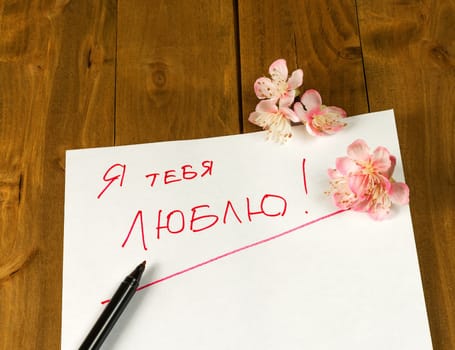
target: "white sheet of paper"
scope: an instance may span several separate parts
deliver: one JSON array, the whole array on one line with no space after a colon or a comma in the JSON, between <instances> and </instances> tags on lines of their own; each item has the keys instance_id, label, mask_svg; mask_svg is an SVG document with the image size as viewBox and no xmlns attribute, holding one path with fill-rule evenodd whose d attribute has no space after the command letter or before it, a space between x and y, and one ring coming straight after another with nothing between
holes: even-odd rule
<instances>
[{"instance_id":1,"label":"white sheet of paper","mask_svg":"<svg viewBox=\"0 0 455 350\"><path fill-rule=\"evenodd\" d=\"M62 322L62 349L73 349L79 346L103 309L102 301L110 298L124 277L142 261L147 259L147 268L140 285L158 282L137 292L105 343L106 349L262 349L398 349L432 349L409 208L394 206L392 215L384 221L373 221L365 213L339 212L325 192L328 188L327 169L335 166L335 158L346 155L346 147L358 138L364 139L372 150L381 144L398 158L394 177L398 182L404 180L393 110L348 118L348 127L334 136L317 138L308 135L302 127L295 127L292 140L283 146L266 140L263 132L215 138L68 151L66 159L66 183Z\"/></svg>"}]
</instances>

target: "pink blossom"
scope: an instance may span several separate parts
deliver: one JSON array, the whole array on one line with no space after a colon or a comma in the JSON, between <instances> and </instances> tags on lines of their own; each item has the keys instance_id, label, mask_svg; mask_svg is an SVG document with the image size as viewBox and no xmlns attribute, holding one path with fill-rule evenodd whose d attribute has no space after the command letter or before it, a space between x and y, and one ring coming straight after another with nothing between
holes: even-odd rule
<instances>
[{"instance_id":1,"label":"pink blossom","mask_svg":"<svg viewBox=\"0 0 455 350\"><path fill-rule=\"evenodd\" d=\"M404 183L396 182L392 177L396 162L396 158L384 147L377 147L371 154L368 146L365 141L358 139L348 146L347 153L348 157L341 157L336 159L336 169L329 169L328 174L330 179L331 193L336 206L343 209L352 209L356 211L367 212L373 219L380 220L384 219L390 212L391 207L393 203L403 205L409 203L409 187Z\"/></svg>"},{"instance_id":2,"label":"pink blossom","mask_svg":"<svg viewBox=\"0 0 455 350\"><path fill-rule=\"evenodd\" d=\"M278 107L272 100L264 100L259 102L255 109L255 112L250 113L249 117L249 121L259 126L268 131L268 138L281 143L285 142L292 136L291 125L291 121L298 122L298 117L291 108L282 106Z\"/></svg>"},{"instance_id":3,"label":"pink blossom","mask_svg":"<svg viewBox=\"0 0 455 350\"><path fill-rule=\"evenodd\" d=\"M343 120L347 115L345 111L339 107L323 105L321 97L318 91L310 89L303 94L300 102L296 102L294 106L294 110L301 120L306 126L307 131L312 135L316 136L329 135L336 133L343 128L346 124Z\"/></svg>"},{"instance_id":4,"label":"pink blossom","mask_svg":"<svg viewBox=\"0 0 455 350\"><path fill-rule=\"evenodd\" d=\"M296 89L302 85L303 81L303 71L300 69L294 70L290 77L288 77L288 70L286 62L284 59L278 59L271 64L269 68L269 74L271 75L271 79L266 77L262 77L257 79L254 84L254 88L256 95L259 99L268 99L274 101L275 103L279 101L279 106L289 107L294 101L296 93Z\"/></svg>"}]
</instances>

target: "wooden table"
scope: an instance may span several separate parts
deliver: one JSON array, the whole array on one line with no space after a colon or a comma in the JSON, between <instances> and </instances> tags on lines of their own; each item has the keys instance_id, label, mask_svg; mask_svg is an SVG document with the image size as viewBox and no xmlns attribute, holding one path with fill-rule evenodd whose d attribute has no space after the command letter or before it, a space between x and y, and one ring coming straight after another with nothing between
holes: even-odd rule
<instances>
[{"instance_id":1,"label":"wooden table","mask_svg":"<svg viewBox=\"0 0 455 350\"><path fill-rule=\"evenodd\" d=\"M259 130L246 120L258 101L252 87L256 78L266 74L270 62L281 57L285 58L291 71L300 67L305 71L304 87L319 89L326 103L344 107L349 115L394 108L407 181L411 189L411 208L429 319L435 349L455 349L455 171L454 166L455 6L453 1L331 0L234 1L124 0L84 1L56 0L22 1L2 0L0 4L0 349L60 349L60 339L65 153L67 149L227 135Z\"/></svg>"}]
</instances>

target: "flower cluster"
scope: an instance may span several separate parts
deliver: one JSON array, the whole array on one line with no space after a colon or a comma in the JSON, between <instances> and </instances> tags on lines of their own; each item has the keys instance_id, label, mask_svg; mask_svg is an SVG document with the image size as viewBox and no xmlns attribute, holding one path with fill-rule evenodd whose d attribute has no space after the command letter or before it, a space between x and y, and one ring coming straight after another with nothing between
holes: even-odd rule
<instances>
[{"instance_id":1,"label":"flower cluster","mask_svg":"<svg viewBox=\"0 0 455 350\"><path fill-rule=\"evenodd\" d=\"M298 89L303 83L303 72L300 68L292 72L291 76L288 75L288 69L285 59L278 59L270 65L269 70L270 78L264 77L258 78L254 84L254 90L257 97L261 100L257 105L254 112L249 115L249 121L259 126L268 131L268 138L281 143L286 142L292 135L291 122L304 124L308 132L312 135L317 136L334 134L346 125L343 120L346 116L346 112L342 109L338 107L323 105L320 94L315 90L311 89L304 92L299 101L297 98L299 94Z\"/></svg>"},{"instance_id":2,"label":"flower cluster","mask_svg":"<svg viewBox=\"0 0 455 350\"><path fill-rule=\"evenodd\" d=\"M286 61L282 59L278 59L270 65L269 70L270 78L266 77L258 78L254 84L254 91L260 100L255 109L249 116L249 121L261 127L268 132L268 138L280 143L286 143L292 135L292 123L299 123L304 124L308 133L314 136L332 135L346 126L344 120L346 113L342 108L323 105L321 96L318 91L311 89L305 91L299 99L299 88L303 83L303 71L297 68L289 77ZM328 191L337 207L367 213L375 220L382 220L390 214L392 204L398 204L403 205L409 203L409 187L404 183L395 181L392 176L396 163L396 158L384 147L378 147L371 153L365 141L358 139L348 146L346 157L336 158L336 168L328 170L330 182L330 190Z\"/></svg>"},{"instance_id":3,"label":"flower cluster","mask_svg":"<svg viewBox=\"0 0 455 350\"><path fill-rule=\"evenodd\" d=\"M396 162L396 158L384 147L377 147L371 154L367 144L362 140L358 139L348 146L347 151L347 157L341 157L336 159L336 168L327 170L330 180L330 192L336 206L342 209L350 209L362 212L367 212L374 220L381 220L389 215L392 203L403 205L409 203L409 187L404 183L396 182L392 177Z\"/></svg>"}]
</instances>

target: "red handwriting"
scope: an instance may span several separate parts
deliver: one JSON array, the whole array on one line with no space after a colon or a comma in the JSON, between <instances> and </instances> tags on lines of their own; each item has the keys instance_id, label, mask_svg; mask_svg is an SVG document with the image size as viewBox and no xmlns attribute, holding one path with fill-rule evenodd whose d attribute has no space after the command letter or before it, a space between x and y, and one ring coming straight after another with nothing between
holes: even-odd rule
<instances>
[{"instance_id":1,"label":"red handwriting","mask_svg":"<svg viewBox=\"0 0 455 350\"><path fill-rule=\"evenodd\" d=\"M120 179L119 187L120 186L122 188L125 175L126 168L126 164L121 164L117 163L112 165L112 166L108 168L103 177L103 180L107 183L103 190L98 194L97 198L99 199L110 186L116 181ZM111 172L114 172L114 169L116 175L112 175ZM120 168L120 172L119 174L119 169L117 168Z\"/></svg>"},{"instance_id":2,"label":"red handwriting","mask_svg":"<svg viewBox=\"0 0 455 350\"><path fill-rule=\"evenodd\" d=\"M350 209L341 209L328 214L287 230L265 238L261 240L245 245L211 258L173 273L169 275L156 279L137 288L136 291L140 291L155 285L161 283L199 268L216 262L220 260L234 255L240 252L254 248L295 232L304 228L347 211ZM101 304L105 304L110 302L110 298L102 301Z\"/></svg>"},{"instance_id":3,"label":"red handwriting","mask_svg":"<svg viewBox=\"0 0 455 350\"><path fill-rule=\"evenodd\" d=\"M191 164L183 164L178 170L174 169L166 170L162 172L155 172L144 175L146 178L150 180L150 187L153 187L159 178L165 186L166 185L184 180L192 180L198 178L202 178L213 175L213 168L214 162L211 160L203 160L198 168L193 167ZM102 178L104 182L106 182L105 186L97 196L99 200L105 192L114 182L118 181L118 186L122 188L126 172L126 164L115 163L107 169Z\"/></svg>"},{"instance_id":4,"label":"red handwriting","mask_svg":"<svg viewBox=\"0 0 455 350\"><path fill-rule=\"evenodd\" d=\"M185 213L184 211L177 209L172 210L166 213L161 209L158 209L155 229L156 235L156 239L160 239L164 233L176 235L188 230L192 232L200 232L211 228L218 224L226 224L232 221L242 224L244 222L238 212L245 213L244 218L251 222L255 216L270 217L284 216L287 210L287 200L282 196L274 194L264 194L259 203L254 206L251 199L247 197L245 199L246 204L244 208L235 208L231 200L227 200L221 215L215 214L209 204L205 204L197 205L191 208L190 212ZM143 210L138 210L133 220L122 246L125 247L135 227L139 224L139 228L143 245L143 249L147 250L145 239L146 233L144 226L143 215Z\"/></svg>"},{"instance_id":5,"label":"red handwriting","mask_svg":"<svg viewBox=\"0 0 455 350\"><path fill-rule=\"evenodd\" d=\"M285 213L287 208L287 204L286 200L282 197L277 195L269 194L265 194L262 198L260 205L259 210L255 212L252 211L250 207L250 202L249 198L246 198L247 202L247 209L248 219L251 223L252 219L252 215L264 215L273 217L276 216L283 216ZM283 207L281 211L277 211L273 213L271 212L267 212L266 207L266 202L270 202L269 200L274 198L283 200Z\"/></svg>"},{"instance_id":6,"label":"red handwriting","mask_svg":"<svg viewBox=\"0 0 455 350\"><path fill-rule=\"evenodd\" d=\"M126 244L135 226L138 219L140 220L140 222L141 236L144 250L147 250L147 247L145 242L144 229L143 219L142 210L139 210L136 215L129 230L128 234L122 245L123 248Z\"/></svg>"},{"instance_id":7,"label":"red handwriting","mask_svg":"<svg viewBox=\"0 0 455 350\"><path fill-rule=\"evenodd\" d=\"M205 160L201 162L201 169L195 170L191 164L185 164L181 166L179 170L173 169L166 170L161 173L157 172L146 174L145 177L150 180L150 185L152 188L160 177L164 185L185 180L191 180L197 178L198 176L202 178L206 176L211 176L213 172L213 160Z\"/></svg>"}]
</instances>

